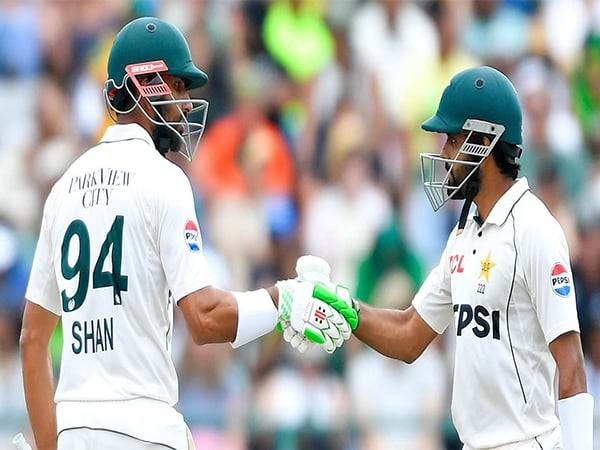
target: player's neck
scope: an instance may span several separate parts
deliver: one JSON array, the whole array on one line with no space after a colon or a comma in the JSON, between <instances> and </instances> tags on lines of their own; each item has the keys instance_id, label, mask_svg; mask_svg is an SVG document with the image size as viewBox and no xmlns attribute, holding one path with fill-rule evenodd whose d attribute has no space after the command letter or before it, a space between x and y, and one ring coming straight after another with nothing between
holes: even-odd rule
<instances>
[{"instance_id":1,"label":"player's neck","mask_svg":"<svg viewBox=\"0 0 600 450\"><path fill-rule=\"evenodd\" d=\"M508 191L515 181L510 178L503 175L496 171L486 174L487 176L482 177L480 189L474 201L477 206L478 215L482 222L485 222L491 211L499 199Z\"/></svg>"}]
</instances>

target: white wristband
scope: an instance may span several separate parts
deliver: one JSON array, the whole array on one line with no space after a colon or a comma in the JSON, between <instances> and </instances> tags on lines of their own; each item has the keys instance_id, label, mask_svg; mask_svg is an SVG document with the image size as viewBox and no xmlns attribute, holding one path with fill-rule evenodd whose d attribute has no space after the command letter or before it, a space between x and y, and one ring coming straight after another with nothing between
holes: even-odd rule
<instances>
[{"instance_id":1,"label":"white wristband","mask_svg":"<svg viewBox=\"0 0 600 450\"><path fill-rule=\"evenodd\" d=\"M278 311L273 302L269 293L264 288L259 290L244 292L233 292L237 302L238 310L238 320L236 338L231 344L233 348L239 347L249 342L270 332L275 326L278 320Z\"/></svg>"},{"instance_id":2,"label":"white wristband","mask_svg":"<svg viewBox=\"0 0 600 450\"><path fill-rule=\"evenodd\" d=\"M559 400L558 403L558 411L561 427L563 446L564 450L592 450L593 446L593 417L594 399L589 393L581 393L571 397Z\"/></svg>"}]
</instances>

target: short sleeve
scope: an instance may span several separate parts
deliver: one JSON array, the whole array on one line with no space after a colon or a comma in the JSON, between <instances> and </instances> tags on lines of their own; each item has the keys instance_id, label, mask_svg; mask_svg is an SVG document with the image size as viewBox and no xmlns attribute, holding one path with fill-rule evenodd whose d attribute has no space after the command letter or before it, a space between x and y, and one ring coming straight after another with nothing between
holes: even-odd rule
<instances>
[{"instance_id":1,"label":"short sleeve","mask_svg":"<svg viewBox=\"0 0 600 450\"><path fill-rule=\"evenodd\" d=\"M569 258L568 246L563 231L558 223L552 217L547 223L537 225L535 232L520 235L525 282L529 290L530 296L546 341L548 344L561 335L571 331L579 331L579 326L576 307L576 298Z\"/></svg>"},{"instance_id":2,"label":"short sleeve","mask_svg":"<svg viewBox=\"0 0 600 450\"><path fill-rule=\"evenodd\" d=\"M453 313L450 276L447 255L448 246L443 253L438 266L433 269L424 282L413 300L412 305L424 321L438 334L442 334L453 319Z\"/></svg>"},{"instance_id":3,"label":"short sleeve","mask_svg":"<svg viewBox=\"0 0 600 450\"><path fill-rule=\"evenodd\" d=\"M172 177L169 187L159 194L159 203L158 212L159 216L158 241L160 257L169 288L174 298L178 301L190 293L203 288L212 284L207 262L203 252L201 233L197 222L191 186L186 176L179 169L174 167L177 171Z\"/></svg>"},{"instance_id":4,"label":"short sleeve","mask_svg":"<svg viewBox=\"0 0 600 450\"><path fill-rule=\"evenodd\" d=\"M36 248L29 280L26 292L26 299L57 315L61 315L62 311L55 271L52 249L52 242L50 229L51 221L48 217L49 203L47 199L44 211L40 232Z\"/></svg>"}]
</instances>

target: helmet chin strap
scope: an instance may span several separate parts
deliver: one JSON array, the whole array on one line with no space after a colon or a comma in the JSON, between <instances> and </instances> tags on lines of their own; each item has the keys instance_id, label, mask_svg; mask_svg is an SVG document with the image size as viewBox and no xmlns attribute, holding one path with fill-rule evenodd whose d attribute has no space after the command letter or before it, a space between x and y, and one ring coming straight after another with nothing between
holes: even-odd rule
<instances>
[{"instance_id":1,"label":"helmet chin strap","mask_svg":"<svg viewBox=\"0 0 600 450\"><path fill-rule=\"evenodd\" d=\"M472 203L479 190L480 183L479 176L479 168L477 168L475 173L471 177L465 184L464 188L465 196L465 201L462 208L461 212L458 226L458 230L461 231L464 229L468 216L469 211Z\"/></svg>"},{"instance_id":2,"label":"helmet chin strap","mask_svg":"<svg viewBox=\"0 0 600 450\"><path fill-rule=\"evenodd\" d=\"M172 131L165 125L160 125L156 124L152 133L152 139L159 153L164 157L166 157L166 155L174 146L174 140L172 135ZM155 106L160 114L163 115L164 113L163 109L163 105Z\"/></svg>"},{"instance_id":3,"label":"helmet chin strap","mask_svg":"<svg viewBox=\"0 0 600 450\"><path fill-rule=\"evenodd\" d=\"M159 153L164 157L168 153L172 146L172 138L164 130L166 127L160 125L156 125L152 137L153 141Z\"/></svg>"}]
</instances>

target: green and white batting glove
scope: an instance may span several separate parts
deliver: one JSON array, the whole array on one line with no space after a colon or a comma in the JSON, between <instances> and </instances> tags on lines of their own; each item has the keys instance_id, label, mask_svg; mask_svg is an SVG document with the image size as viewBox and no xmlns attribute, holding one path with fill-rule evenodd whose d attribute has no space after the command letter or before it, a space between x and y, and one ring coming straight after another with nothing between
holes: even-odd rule
<instances>
[{"instance_id":1,"label":"green and white batting glove","mask_svg":"<svg viewBox=\"0 0 600 450\"><path fill-rule=\"evenodd\" d=\"M353 307L352 300L347 289L341 286L303 281L298 279L278 282L280 321L284 330L284 337L296 348L301 351L310 346L302 341L303 338L323 346L327 352L331 353L351 336L351 331L358 327L358 313ZM299 274L305 273L300 263ZM318 263L317 266L323 267L323 263ZM318 269L322 275L324 270ZM320 258L315 258L323 262Z\"/></svg>"},{"instance_id":2,"label":"green and white batting glove","mask_svg":"<svg viewBox=\"0 0 600 450\"><path fill-rule=\"evenodd\" d=\"M310 255L304 255L299 257L296 263L296 269L297 279L301 281L306 281L315 283L318 282L325 284L330 283L330 279L331 269L329 264L322 258ZM280 320L279 326L283 334L284 340L301 353L303 353L308 349L313 347L315 343L311 341L302 334L294 329L289 320Z\"/></svg>"}]
</instances>

